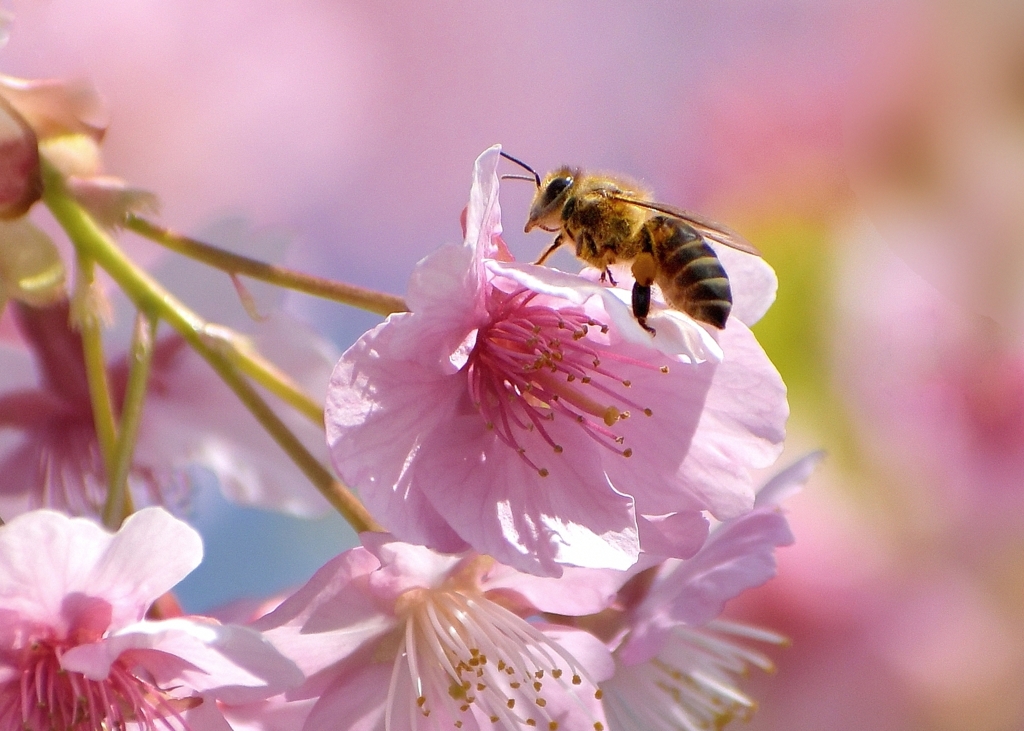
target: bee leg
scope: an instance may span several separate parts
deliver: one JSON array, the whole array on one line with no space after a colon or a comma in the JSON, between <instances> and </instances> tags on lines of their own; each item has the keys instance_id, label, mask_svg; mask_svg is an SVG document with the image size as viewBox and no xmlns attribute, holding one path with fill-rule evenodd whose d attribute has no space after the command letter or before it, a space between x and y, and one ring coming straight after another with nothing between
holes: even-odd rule
<instances>
[{"instance_id":1,"label":"bee leg","mask_svg":"<svg viewBox=\"0 0 1024 731\"><path fill-rule=\"evenodd\" d=\"M565 243L562 232L560 232L556 237L553 242L534 263L536 265L543 265L546 259Z\"/></svg>"},{"instance_id":2,"label":"bee leg","mask_svg":"<svg viewBox=\"0 0 1024 731\"><path fill-rule=\"evenodd\" d=\"M600 280L603 284L606 281L610 283L612 287L617 286L617 282L613 277L609 268L605 268L602 272Z\"/></svg>"},{"instance_id":3,"label":"bee leg","mask_svg":"<svg viewBox=\"0 0 1024 731\"><path fill-rule=\"evenodd\" d=\"M651 292L651 285L654 281L657 268L653 254L645 250L635 258L631 270L635 281L632 291L632 306L634 315L641 326L654 336L655 330L646 324L646 318L650 310Z\"/></svg>"},{"instance_id":4,"label":"bee leg","mask_svg":"<svg viewBox=\"0 0 1024 731\"><path fill-rule=\"evenodd\" d=\"M632 305L633 313L641 327L653 336L656 334L656 330L646 324L646 319L650 309L651 293L651 289L650 285L645 285L635 282L632 291Z\"/></svg>"}]
</instances>

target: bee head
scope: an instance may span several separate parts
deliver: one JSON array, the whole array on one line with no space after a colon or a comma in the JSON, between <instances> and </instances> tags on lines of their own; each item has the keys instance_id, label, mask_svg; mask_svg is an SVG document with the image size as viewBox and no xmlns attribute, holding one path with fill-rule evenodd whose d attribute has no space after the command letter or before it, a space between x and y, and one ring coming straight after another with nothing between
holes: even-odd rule
<instances>
[{"instance_id":1,"label":"bee head","mask_svg":"<svg viewBox=\"0 0 1024 731\"><path fill-rule=\"evenodd\" d=\"M524 230L528 232L535 227L550 231L558 231L562 225L561 214L564 206L579 177L579 171L564 166L548 174L540 184L531 205L530 213Z\"/></svg>"}]
</instances>

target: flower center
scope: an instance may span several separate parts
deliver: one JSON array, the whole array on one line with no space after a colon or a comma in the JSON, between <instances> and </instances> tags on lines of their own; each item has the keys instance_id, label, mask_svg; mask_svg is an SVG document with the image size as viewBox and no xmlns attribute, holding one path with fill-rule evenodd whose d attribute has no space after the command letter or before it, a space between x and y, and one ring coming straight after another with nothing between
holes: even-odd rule
<instances>
[{"instance_id":1,"label":"flower center","mask_svg":"<svg viewBox=\"0 0 1024 731\"><path fill-rule=\"evenodd\" d=\"M624 439L613 428L618 421L629 418L633 410L651 417L652 411L625 396L631 382L615 372L615 366L633 365L651 369L655 366L616 354L588 336L593 327L607 334L608 327L590 317L582 308L571 306L556 308L535 302L537 293L523 287L509 293L493 288L489 305L491 321L480 330L466 365L471 399L489 427L543 477L549 472L526 453L520 438L524 432L537 432L556 454L564 450L551 436L547 426L558 417L567 418L597 443L624 457L632 456L632 448L623 446Z\"/></svg>"},{"instance_id":2,"label":"flower center","mask_svg":"<svg viewBox=\"0 0 1024 731\"><path fill-rule=\"evenodd\" d=\"M0 725L4 728L20 728L26 731L109 731L113 729L123 729L132 723L144 731L188 729L181 712L197 703L199 699L173 699L153 683L139 678L120 660L114 663L107 678L101 681L94 681L79 673L65 670L60 666L60 656L69 648L62 643L39 640L28 649L19 673L0 689Z\"/></svg>"},{"instance_id":3,"label":"flower center","mask_svg":"<svg viewBox=\"0 0 1024 731\"><path fill-rule=\"evenodd\" d=\"M461 728L465 725L500 724L499 728L534 728L556 731L561 727L556 717L564 715L563 695L573 704L584 703L580 693L586 691L600 699L601 693L571 655L521 618L485 597L456 591L416 589L402 596L399 611L405 619L404 635L394 666L386 705L385 728L389 731L395 726L419 729L421 722L430 728ZM603 724L594 720L591 725L595 731L603 731ZM395 713L407 713L407 719L395 720ZM548 703L557 696L559 703Z\"/></svg>"}]
</instances>

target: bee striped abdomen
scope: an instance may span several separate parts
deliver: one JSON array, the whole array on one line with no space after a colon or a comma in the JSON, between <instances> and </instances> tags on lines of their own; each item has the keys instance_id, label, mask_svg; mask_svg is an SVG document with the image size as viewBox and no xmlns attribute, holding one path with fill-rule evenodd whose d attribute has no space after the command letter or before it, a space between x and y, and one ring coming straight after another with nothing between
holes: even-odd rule
<instances>
[{"instance_id":1,"label":"bee striped abdomen","mask_svg":"<svg viewBox=\"0 0 1024 731\"><path fill-rule=\"evenodd\" d=\"M724 328L732 307L731 289L727 275L713 249L692 227L675 219L655 215L648 223L655 256L660 267L657 281L670 305L685 312L695 319L720 329Z\"/></svg>"}]
</instances>

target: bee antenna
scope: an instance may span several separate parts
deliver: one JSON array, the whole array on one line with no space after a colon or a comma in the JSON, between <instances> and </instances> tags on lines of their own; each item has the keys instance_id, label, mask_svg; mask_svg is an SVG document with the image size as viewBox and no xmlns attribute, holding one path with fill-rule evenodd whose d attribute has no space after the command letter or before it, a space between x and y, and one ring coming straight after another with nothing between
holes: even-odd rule
<instances>
[{"instance_id":1,"label":"bee antenna","mask_svg":"<svg viewBox=\"0 0 1024 731\"><path fill-rule=\"evenodd\" d=\"M508 154L503 151L499 151L499 155L520 166L532 174L533 178L532 179L536 184L537 188L541 188L541 179L537 172L531 167L520 160ZM526 178L523 176L502 176L504 177L517 178L530 180L531 178Z\"/></svg>"},{"instance_id":2,"label":"bee antenna","mask_svg":"<svg viewBox=\"0 0 1024 731\"><path fill-rule=\"evenodd\" d=\"M531 182L535 182L534 177L526 175L505 174L500 176L501 180L508 179L514 179L523 180Z\"/></svg>"}]
</instances>

